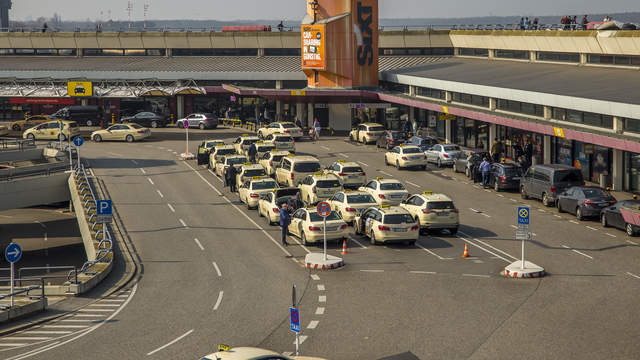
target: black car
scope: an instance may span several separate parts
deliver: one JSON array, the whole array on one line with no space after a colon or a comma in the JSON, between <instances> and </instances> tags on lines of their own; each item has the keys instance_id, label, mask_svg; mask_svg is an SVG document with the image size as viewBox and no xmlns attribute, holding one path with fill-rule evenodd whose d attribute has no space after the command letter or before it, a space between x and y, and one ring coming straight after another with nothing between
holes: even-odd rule
<instances>
[{"instance_id":1,"label":"black car","mask_svg":"<svg viewBox=\"0 0 640 360\"><path fill-rule=\"evenodd\" d=\"M379 137L375 145L379 148L385 148L389 150L398 145L405 143L406 139L405 133L401 131L397 131L387 130L384 134Z\"/></svg>"},{"instance_id":2,"label":"black car","mask_svg":"<svg viewBox=\"0 0 640 360\"><path fill-rule=\"evenodd\" d=\"M85 126L98 126L104 117L103 110L100 106L89 105L87 106L69 106L61 109L51 116L52 119L62 119L71 121L75 121L78 125Z\"/></svg>"},{"instance_id":3,"label":"black car","mask_svg":"<svg viewBox=\"0 0 640 360\"><path fill-rule=\"evenodd\" d=\"M497 192L504 190L519 190L520 180L523 173L521 167L513 163L493 163L491 167L489 182Z\"/></svg>"},{"instance_id":4,"label":"black car","mask_svg":"<svg viewBox=\"0 0 640 360\"><path fill-rule=\"evenodd\" d=\"M548 206L552 206L556 205L558 195L575 186L584 186L585 184L581 170L567 165L557 164L532 165L523 176L520 183L520 192L523 199L533 198L542 200L543 205Z\"/></svg>"},{"instance_id":5,"label":"black car","mask_svg":"<svg viewBox=\"0 0 640 360\"><path fill-rule=\"evenodd\" d=\"M140 112L135 115L130 117L125 117L121 118L120 122L124 123L126 122L131 123L135 123L145 127L156 128L161 127L165 127L167 123L166 116L153 113L154 112Z\"/></svg>"},{"instance_id":6,"label":"black car","mask_svg":"<svg viewBox=\"0 0 640 360\"><path fill-rule=\"evenodd\" d=\"M489 153L483 150L477 150L479 151L460 152L454 161L453 166L454 172L464 172L467 177L476 181L480 181L481 175L477 170L478 167L485 157L491 161ZM469 154L471 156L469 159Z\"/></svg>"},{"instance_id":7,"label":"black car","mask_svg":"<svg viewBox=\"0 0 640 360\"><path fill-rule=\"evenodd\" d=\"M576 215L578 220L582 220L588 217L598 217L603 209L616 203L616 199L606 190L595 186L575 186L568 189L564 192L558 195L556 205L559 212L568 212Z\"/></svg>"},{"instance_id":8,"label":"black car","mask_svg":"<svg viewBox=\"0 0 640 360\"><path fill-rule=\"evenodd\" d=\"M615 205L604 208L601 212L600 216L601 222L603 227L613 227L624 230L630 236L638 236L640 233L640 226L627 222L621 211L622 210L626 212L626 216L634 216L634 212L636 213L636 217L640 217L640 200L635 199L633 200L625 200L617 202Z\"/></svg>"},{"instance_id":9,"label":"black car","mask_svg":"<svg viewBox=\"0 0 640 360\"><path fill-rule=\"evenodd\" d=\"M410 138L406 141L406 145L411 145L418 146L423 152L427 150L433 146L434 145L439 143L437 139L432 137L426 137L422 138L422 137L415 136Z\"/></svg>"}]
</instances>

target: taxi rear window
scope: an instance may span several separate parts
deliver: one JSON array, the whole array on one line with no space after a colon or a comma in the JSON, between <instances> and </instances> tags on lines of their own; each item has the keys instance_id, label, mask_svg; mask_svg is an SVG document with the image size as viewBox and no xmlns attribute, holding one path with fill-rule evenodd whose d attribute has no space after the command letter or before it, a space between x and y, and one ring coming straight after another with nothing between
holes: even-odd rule
<instances>
[{"instance_id":1,"label":"taxi rear window","mask_svg":"<svg viewBox=\"0 0 640 360\"><path fill-rule=\"evenodd\" d=\"M294 165L294 171L299 172L317 172L321 171L321 167L319 163L315 162L299 162Z\"/></svg>"},{"instance_id":2,"label":"taxi rear window","mask_svg":"<svg viewBox=\"0 0 640 360\"><path fill-rule=\"evenodd\" d=\"M251 170L246 170L243 174L243 176L247 177L260 176L265 176L266 174L264 170L265 169L249 169Z\"/></svg>"},{"instance_id":3,"label":"taxi rear window","mask_svg":"<svg viewBox=\"0 0 640 360\"><path fill-rule=\"evenodd\" d=\"M254 182L252 185L252 190L258 190L273 189L278 187L275 181L266 181L262 182Z\"/></svg>"},{"instance_id":4,"label":"taxi rear window","mask_svg":"<svg viewBox=\"0 0 640 360\"><path fill-rule=\"evenodd\" d=\"M375 199L370 195L366 195L362 194L364 195L348 195L347 198L347 202L350 204L356 204L371 203L375 203Z\"/></svg>"},{"instance_id":5,"label":"taxi rear window","mask_svg":"<svg viewBox=\"0 0 640 360\"><path fill-rule=\"evenodd\" d=\"M385 128L381 126L371 126L373 127L369 127L369 131L375 132L384 131L385 131Z\"/></svg>"},{"instance_id":6,"label":"taxi rear window","mask_svg":"<svg viewBox=\"0 0 640 360\"><path fill-rule=\"evenodd\" d=\"M292 124L281 124L282 127L286 129L296 128L296 125Z\"/></svg>"},{"instance_id":7,"label":"taxi rear window","mask_svg":"<svg viewBox=\"0 0 640 360\"><path fill-rule=\"evenodd\" d=\"M244 164L244 163L248 162L248 159L243 157L241 158L231 158L227 159L227 163L230 165Z\"/></svg>"},{"instance_id":8,"label":"taxi rear window","mask_svg":"<svg viewBox=\"0 0 640 360\"><path fill-rule=\"evenodd\" d=\"M74 128L78 127L78 124L76 122L72 122L68 124L69 127Z\"/></svg>"},{"instance_id":9,"label":"taxi rear window","mask_svg":"<svg viewBox=\"0 0 640 360\"><path fill-rule=\"evenodd\" d=\"M343 173L358 173L363 172L362 168L360 167L344 167L342 170Z\"/></svg>"},{"instance_id":10,"label":"taxi rear window","mask_svg":"<svg viewBox=\"0 0 640 360\"><path fill-rule=\"evenodd\" d=\"M293 140L293 138L289 136L277 136L276 138L275 136L275 141L280 142L292 142Z\"/></svg>"},{"instance_id":11,"label":"taxi rear window","mask_svg":"<svg viewBox=\"0 0 640 360\"><path fill-rule=\"evenodd\" d=\"M383 190L404 190L406 189L404 185L400 183L384 183L380 185L380 189Z\"/></svg>"},{"instance_id":12,"label":"taxi rear window","mask_svg":"<svg viewBox=\"0 0 640 360\"><path fill-rule=\"evenodd\" d=\"M275 146L273 145L260 145L259 147L258 145L258 150L262 152L267 152L275 149Z\"/></svg>"},{"instance_id":13,"label":"taxi rear window","mask_svg":"<svg viewBox=\"0 0 640 360\"><path fill-rule=\"evenodd\" d=\"M242 141L242 145L251 145L257 142L259 140L255 139L246 139Z\"/></svg>"},{"instance_id":14,"label":"taxi rear window","mask_svg":"<svg viewBox=\"0 0 640 360\"><path fill-rule=\"evenodd\" d=\"M454 203L450 201L432 201L427 203L427 209L436 210L451 210L455 209Z\"/></svg>"},{"instance_id":15,"label":"taxi rear window","mask_svg":"<svg viewBox=\"0 0 640 360\"><path fill-rule=\"evenodd\" d=\"M235 149L219 149L216 153L216 155L222 155L233 154L235 153Z\"/></svg>"},{"instance_id":16,"label":"taxi rear window","mask_svg":"<svg viewBox=\"0 0 640 360\"><path fill-rule=\"evenodd\" d=\"M388 214L390 215L385 215L384 219L384 223L387 224L410 224L415 222L411 215L407 214Z\"/></svg>"},{"instance_id":17,"label":"taxi rear window","mask_svg":"<svg viewBox=\"0 0 640 360\"><path fill-rule=\"evenodd\" d=\"M285 155L277 155L272 157L272 161L275 163L279 163L284 156Z\"/></svg>"},{"instance_id":18,"label":"taxi rear window","mask_svg":"<svg viewBox=\"0 0 640 360\"><path fill-rule=\"evenodd\" d=\"M405 148L404 150L403 148L403 153L408 154L422 153L422 151L418 148Z\"/></svg>"},{"instance_id":19,"label":"taxi rear window","mask_svg":"<svg viewBox=\"0 0 640 360\"><path fill-rule=\"evenodd\" d=\"M340 187L340 182L337 180L318 180L316 186L320 188L331 188Z\"/></svg>"},{"instance_id":20,"label":"taxi rear window","mask_svg":"<svg viewBox=\"0 0 640 360\"><path fill-rule=\"evenodd\" d=\"M316 222L323 221L324 218L319 215L318 213L314 212L310 212L309 214L312 222ZM325 219L328 221L335 220L339 220L341 219L339 215L334 211L332 211L330 215Z\"/></svg>"}]
</instances>

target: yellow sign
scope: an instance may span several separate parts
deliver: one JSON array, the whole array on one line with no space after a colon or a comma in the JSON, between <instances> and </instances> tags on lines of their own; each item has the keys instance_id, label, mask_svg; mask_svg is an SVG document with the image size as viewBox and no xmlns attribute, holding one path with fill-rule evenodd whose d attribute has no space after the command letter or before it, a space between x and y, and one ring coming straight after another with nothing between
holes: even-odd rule
<instances>
[{"instance_id":1,"label":"yellow sign","mask_svg":"<svg viewBox=\"0 0 640 360\"><path fill-rule=\"evenodd\" d=\"M553 127L554 131L556 137L565 138L564 132L562 128Z\"/></svg>"},{"instance_id":2,"label":"yellow sign","mask_svg":"<svg viewBox=\"0 0 640 360\"><path fill-rule=\"evenodd\" d=\"M306 91L302 90L293 90L290 92L291 96L306 96Z\"/></svg>"},{"instance_id":3,"label":"yellow sign","mask_svg":"<svg viewBox=\"0 0 640 360\"><path fill-rule=\"evenodd\" d=\"M449 114L449 110L448 106L442 106L443 111L445 114Z\"/></svg>"},{"instance_id":4,"label":"yellow sign","mask_svg":"<svg viewBox=\"0 0 640 360\"><path fill-rule=\"evenodd\" d=\"M93 94L92 82L86 81L67 81L67 91L69 96L89 97L94 95Z\"/></svg>"},{"instance_id":5,"label":"yellow sign","mask_svg":"<svg viewBox=\"0 0 640 360\"><path fill-rule=\"evenodd\" d=\"M302 37L301 41L302 45L302 69L326 70L325 53L325 25L302 25Z\"/></svg>"},{"instance_id":6,"label":"yellow sign","mask_svg":"<svg viewBox=\"0 0 640 360\"><path fill-rule=\"evenodd\" d=\"M440 114L439 117L440 120L455 120L456 118L456 116L455 115L447 114Z\"/></svg>"},{"instance_id":7,"label":"yellow sign","mask_svg":"<svg viewBox=\"0 0 640 360\"><path fill-rule=\"evenodd\" d=\"M519 213L520 217L524 218L528 217L529 213L527 209L526 208L522 208L524 209L521 209Z\"/></svg>"}]
</instances>

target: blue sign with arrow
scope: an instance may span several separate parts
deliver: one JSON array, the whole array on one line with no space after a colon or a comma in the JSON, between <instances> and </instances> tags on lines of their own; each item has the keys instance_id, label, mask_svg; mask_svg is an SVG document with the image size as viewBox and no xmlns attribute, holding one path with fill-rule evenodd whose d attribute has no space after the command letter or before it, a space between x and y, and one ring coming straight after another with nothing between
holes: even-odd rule
<instances>
[{"instance_id":1,"label":"blue sign with arrow","mask_svg":"<svg viewBox=\"0 0 640 360\"><path fill-rule=\"evenodd\" d=\"M76 136L73 140L74 145L78 147L80 147L84 144L84 140L83 137L80 136Z\"/></svg>"},{"instance_id":2,"label":"blue sign with arrow","mask_svg":"<svg viewBox=\"0 0 640 360\"><path fill-rule=\"evenodd\" d=\"M15 243L10 243L7 247L5 251L5 257L8 262L13 263L14 263L20 260L22 254L22 250L19 244Z\"/></svg>"}]
</instances>

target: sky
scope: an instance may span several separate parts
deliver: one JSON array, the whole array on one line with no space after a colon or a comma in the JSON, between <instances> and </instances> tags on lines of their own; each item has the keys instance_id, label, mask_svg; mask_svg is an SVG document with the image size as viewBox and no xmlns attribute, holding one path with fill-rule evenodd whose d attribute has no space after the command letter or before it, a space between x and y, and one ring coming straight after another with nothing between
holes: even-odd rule
<instances>
[{"instance_id":1,"label":"sky","mask_svg":"<svg viewBox=\"0 0 640 360\"><path fill-rule=\"evenodd\" d=\"M640 1L636 0L503 0L453 0L445 1L423 0L380 0L380 18L446 18L488 16L535 16L565 14L608 13L640 11ZM186 19L209 20L262 19L300 20L304 12L306 0L133 0L133 20L143 20L144 4L149 4L147 19ZM61 14L63 20L123 20L127 19L127 0L13 0L13 6L9 16L15 20L36 19L41 16L49 18L55 13Z\"/></svg>"}]
</instances>

